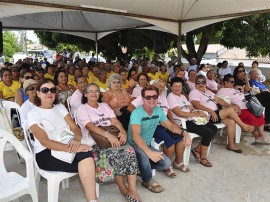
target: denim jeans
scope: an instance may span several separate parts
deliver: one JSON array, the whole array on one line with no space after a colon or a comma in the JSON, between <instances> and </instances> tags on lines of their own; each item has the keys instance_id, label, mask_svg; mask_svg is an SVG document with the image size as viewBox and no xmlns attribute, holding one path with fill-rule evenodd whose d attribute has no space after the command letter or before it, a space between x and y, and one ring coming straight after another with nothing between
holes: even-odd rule
<instances>
[{"instance_id":1,"label":"denim jeans","mask_svg":"<svg viewBox=\"0 0 270 202\"><path fill-rule=\"evenodd\" d=\"M170 165L171 165L171 161L167 156L163 154L164 160L161 160L157 162L156 163L149 159L149 158L144 151L139 148L138 146L134 145L133 146L133 147L136 153L138 164L141 175L143 182L147 183L151 181L152 179L152 169L162 170L169 169ZM153 151L157 151L160 152L160 151L151 146L147 146Z\"/></svg>"}]
</instances>

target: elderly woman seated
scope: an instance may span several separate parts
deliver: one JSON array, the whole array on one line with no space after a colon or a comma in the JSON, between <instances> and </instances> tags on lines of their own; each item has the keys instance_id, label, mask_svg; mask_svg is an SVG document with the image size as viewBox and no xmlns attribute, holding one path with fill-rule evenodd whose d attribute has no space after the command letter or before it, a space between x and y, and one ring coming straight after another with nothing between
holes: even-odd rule
<instances>
[{"instance_id":1,"label":"elderly woman seated","mask_svg":"<svg viewBox=\"0 0 270 202\"><path fill-rule=\"evenodd\" d=\"M234 71L233 75L235 79L235 83L242 92L243 93L249 92L251 89L250 84L248 80L248 76L247 76L245 68L243 66L239 66L235 68ZM264 129L268 131L270 131L270 92L265 90L258 90L260 91L255 92L255 95L256 97L265 108L265 127ZM254 84L254 86L258 85L257 87L262 86L263 88L264 89L265 87L258 79L258 73L256 69L250 71L251 81L251 85Z\"/></svg>"},{"instance_id":2,"label":"elderly woman seated","mask_svg":"<svg viewBox=\"0 0 270 202\"><path fill-rule=\"evenodd\" d=\"M226 149L239 153L243 151L237 148L234 144L235 128L236 123L241 127L243 131L253 132L254 127L246 124L242 122L237 113L239 113L239 108L235 106L232 106L226 102L221 98L217 96L212 92L206 89L206 78L202 75L198 75L196 78L196 89L191 91L189 95L189 99L195 109L202 110L208 112L210 116L209 122L215 123L219 123L223 122L226 126L226 129L228 137L228 144ZM220 109L218 108L218 104L226 108Z\"/></svg>"},{"instance_id":3,"label":"elderly woman seated","mask_svg":"<svg viewBox=\"0 0 270 202\"><path fill-rule=\"evenodd\" d=\"M122 84L122 80L120 75L118 74L114 74L109 77L108 85L110 90L107 90L103 95L102 100L105 104L106 102L114 112L117 118L121 123L126 131L127 131L130 117L130 113L126 109L129 104L133 100L131 96L126 90L121 88Z\"/></svg>"},{"instance_id":4,"label":"elderly woman seated","mask_svg":"<svg viewBox=\"0 0 270 202\"><path fill-rule=\"evenodd\" d=\"M171 81L170 83L172 91L168 96L167 99L174 118L175 120L179 120L179 116L180 117L186 118L186 124L188 133L189 132L195 133L202 137L202 139L198 146L192 150L192 154L194 155L195 159L199 161L203 165L207 167L212 167L212 164L208 161L206 157L206 153L207 149L210 144L212 139L215 135L217 131L217 127L212 123L208 123L205 125L197 125L193 122L191 118L196 117L202 117L206 118L208 116L204 112L200 111L196 111L191 104L182 93L182 86L184 83L183 79L175 77Z\"/></svg>"},{"instance_id":5,"label":"elderly woman seated","mask_svg":"<svg viewBox=\"0 0 270 202\"><path fill-rule=\"evenodd\" d=\"M221 88L217 93L218 96L228 96L230 100L231 104L235 105L239 110L239 116L241 120L242 121L246 124L250 125L255 126L259 129L252 132L253 136L254 135L256 144L257 143L270 143L269 140L266 139L264 135L264 125L265 121L263 116L259 117L254 116L247 108L244 94L237 89L238 85L237 87L236 85L234 89L234 77L230 74L228 74L224 76L223 80L224 84L224 88Z\"/></svg>"},{"instance_id":6,"label":"elderly woman seated","mask_svg":"<svg viewBox=\"0 0 270 202\"><path fill-rule=\"evenodd\" d=\"M174 152L175 154L175 159L173 162L173 166L169 168L171 169L165 170L164 171L168 177L176 177L176 174L173 168L177 169L185 173L189 172L189 168L185 167L183 163L183 155L185 148L184 144L183 143L183 137L180 136L178 137L173 138L167 130L162 125L158 125L154 133L154 137L156 142L159 143L163 141L164 141L165 145L164 144L163 150L164 154L170 159L172 159ZM163 93L163 92L165 88L165 82L162 80L154 80L153 85L157 87L159 91L159 94L157 104L163 111L170 121L175 124L174 120L171 113L166 97ZM141 95L136 98L136 99L132 101L128 108L128 110L132 112L135 108L139 108L138 107L143 105L143 100L142 95Z\"/></svg>"},{"instance_id":7,"label":"elderly woman seated","mask_svg":"<svg viewBox=\"0 0 270 202\"><path fill-rule=\"evenodd\" d=\"M112 109L105 103L98 103L100 92L99 88L96 84L92 83L85 86L83 94L82 103L83 105L79 107L75 114L78 123L82 131L84 137L88 137L92 140L91 144L93 148L93 152L97 154L97 161L101 158L100 154L102 153L107 156L108 164L114 169L114 173L116 176L115 181L118 186L121 193L124 197L130 201L141 201L140 197L137 192L136 187L136 175L138 170L138 166L135 151L130 145L126 144L127 136L126 132L121 124L116 117ZM94 133L98 135L103 136L108 139L114 149L100 149L92 138L89 132ZM119 135L119 139L113 135L109 132L99 127L100 126L109 126L112 125L116 127L120 130ZM124 176L127 176L128 185L127 187L124 180Z\"/></svg>"}]
</instances>

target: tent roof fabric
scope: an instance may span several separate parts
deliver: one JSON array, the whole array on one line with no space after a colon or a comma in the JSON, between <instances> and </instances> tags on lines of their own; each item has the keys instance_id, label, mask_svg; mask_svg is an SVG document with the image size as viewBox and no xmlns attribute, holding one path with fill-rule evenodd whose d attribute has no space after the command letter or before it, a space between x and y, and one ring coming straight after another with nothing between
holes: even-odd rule
<instances>
[{"instance_id":1,"label":"tent roof fabric","mask_svg":"<svg viewBox=\"0 0 270 202\"><path fill-rule=\"evenodd\" d=\"M8 0L0 0L0 18L4 29L22 29L45 30L67 33L95 40L97 32L97 39L99 39L107 34L117 30L135 28L153 29L167 32L179 35L179 23L181 23L181 32L182 34L203 26L245 15L268 12L270 11L270 0L165 0L134 0L130 1L126 0L59 0L34 0L30 1Z\"/></svg>"}]
</instances>

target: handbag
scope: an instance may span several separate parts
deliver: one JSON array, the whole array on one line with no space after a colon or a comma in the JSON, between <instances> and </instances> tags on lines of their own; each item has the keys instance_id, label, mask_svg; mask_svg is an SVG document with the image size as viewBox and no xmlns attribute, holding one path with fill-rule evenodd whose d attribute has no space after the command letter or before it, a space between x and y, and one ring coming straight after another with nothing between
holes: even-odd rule
<instances>
[{"instance_id":1,"label":"handbag","mask_svg":"<svg viewBox=\"0 0 270 202\"><path fill-rule=\"evenodd\" d=\"M253 115L257 117L261 117L262 116L264 111L264 107L262 105L256 97L255 95L250 94L245 96L246 104L247 107Z\"/></svg>"},{"instance_id":2,"label":"handbag","mask_svg":"<svg viewBox=\"0 0 270 202\"><path fill-rule=\"evenodd\" d=\"M68 152L60 151L51 150L51 155L56 158L67 163L71 164L73 161L76 154L77 153L72 153ZM68 129L69 128L64 128L60 133L54 140L61 143L65 144L69 144L72 140L74 137L74 136L73 132ZM37 125L46 132L49 138L51 137L50 135L43 126L42 124L38 123Z\"/></svg>"},{"instance_id":3,"label":"handbag","mask_svg":"<svg viewBox=\"0 0 270 202\"><path fill-rule=\"evenodd\" d=\"M95 141L100 149L104 149L111 148L112 146L108 139L101 135L91 132L89 132L89 133ZM120 131L116 126L110 125L112 126L97 126L100 128L104 130L109 132L109 133L113 135L119 139L119 135Z\"/></svg>"}]
</instances>

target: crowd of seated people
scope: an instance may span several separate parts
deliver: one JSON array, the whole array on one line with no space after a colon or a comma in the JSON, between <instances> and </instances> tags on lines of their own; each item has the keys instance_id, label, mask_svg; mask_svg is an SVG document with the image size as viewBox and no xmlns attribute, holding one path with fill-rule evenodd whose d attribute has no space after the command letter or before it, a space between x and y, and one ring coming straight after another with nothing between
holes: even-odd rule
<instances>
[{"instance_id":1,"label":"crowd of seated people","mask_svg":"<svg viewBox=\"0 0 270 202\"><path fill-rule=\"evenodd\" d=\"M105 63L94 60L87 62L77 56L74 61L58 54L58 60L52 64L47 62L45 68L41 67L42 61L27 59L17 61L13 66L7 65L1 69L0 98L18 103L21 107L21 121L27 123L35 139L35 149L37 162L40 168L47 170L71 172L79 172L85 193L87 201L98 201L95 192L95 163L101 159L100 155L105 154L114 172L115 181L122 195L129 201L142 201L136 187L136 176L139 171L142 178L142 186L155 193L163 192L164 188L153 179L151 169L162 170L168 177L173 178L177 176L176 169L186 173L193 171L183 164L183 154L186 146L192 144L188 133L196 133L202 138L198 145L190 151L200 164L206 167L214 166L207 158L207 150L217 131L216 123L225 123L228 142L226 149L238 153L243 153L234 143L235 131L235 124L239 125L243 131L251 132L255 138L255 142L259 144L270 144L263 130L270 131L270 92L262 81L266 79L258 68L256 60L248 73L241 62L232 72L227 61L223 61L217 72L208 64L196 65L196 59L191 59L191 64L186 70L183 64L177 64L152 61L147 58L136 60L112 63L108 59ZM265 114L260 117L256 117L247 109L245 101L245 93L253 91L258 99L265 108ZM74 138L67 146L50 138L44 130L44 128L56 136L58 131L68 126L74 134ZM76 153L75 160L70 164L62 162L51 155L51 150L67 151ZM89 133L95 133L108 139L114 149L100 149ZM118 138L98 126L115 126L120 130ZM157 143L164 142L162 152L150 146L153 138ZM43 124L43 129L39 125L46 115L51 122ZM81 140L86 137L90 138L90 144L81 144ZM182 129L180 120L186 120L186 130ZM199 118L207 121L203 124L198 123ZM223 97L229 97L229 103Z\"/></svg>"}]
</instances>

